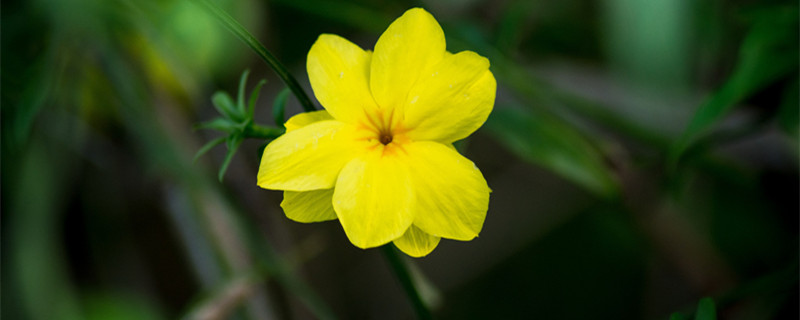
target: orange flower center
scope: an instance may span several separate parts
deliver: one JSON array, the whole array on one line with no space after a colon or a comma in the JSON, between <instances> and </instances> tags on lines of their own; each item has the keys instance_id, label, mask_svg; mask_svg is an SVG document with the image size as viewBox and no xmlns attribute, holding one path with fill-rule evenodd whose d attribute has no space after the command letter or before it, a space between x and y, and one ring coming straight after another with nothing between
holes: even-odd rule
<instances>
[{"instance_id":1,"label":"orange flower center","mask_svg":"<svg viewBox=\"0 0 800 320\"><path fill-rule=\"evenodd\" d=\"M408 140L405 134L408 131L402 125L399 117L395 116L396 111L392 110L388 112L384 110L374 110L371 112L367 112L363 122L361 122L360 127L369 132L364 138L373 142L377 146L384 146L389 147L398 146Z\"/></svg>"}]
</instances>

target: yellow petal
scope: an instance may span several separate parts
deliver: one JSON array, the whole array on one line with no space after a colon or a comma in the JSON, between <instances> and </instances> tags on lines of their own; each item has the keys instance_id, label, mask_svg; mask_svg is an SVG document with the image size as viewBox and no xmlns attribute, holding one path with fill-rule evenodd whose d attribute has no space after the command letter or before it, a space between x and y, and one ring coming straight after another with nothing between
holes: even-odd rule
<instances>
[{"instance_id":1,"label":"yellow petal","mask_svg":"<svg viewBox=\"0 0 800 320\"><path fill-rule=\"evenodd\" d=\"M308 54L307 67L310 82L315 96L332 117L343 122L354 123L364 117L364 111L376 108L375 103L370 93L369 84L369 79L371 52L363 50L358 46L339 36L328 34L322 34L312 46Z\"/></svg>"},{"instance_id":2,"label":"yellow petal","mask_svg":"<svg viewBox=\"0 0 800 320\"><path fill-rule=\"evenodd\" d=\"M305 223L333 220L337 218L334 210L332 204L333 189L316 190L302 192L288 191L284 191L284 198L281 205L287 217L295 221Z\"/></svg>"},{"instance_id":3,"label":"yellow petal","mask_svg":"<svg viewBox=\"0 0 800 320\"><path fill-rule=\"evenodd\" d=\"M352 129L349 125L335 120L328 120L314 123L287 133L271 142L265 149L262 157L257 180L260 187L268 189L302 191L332 188L342 167L353 157L354 139Z\"/></svg>"},{"instance_id":4,"label":"yellow petal","mask_svg":"<svg viewBox=\"0 0 800 320\"><path fill-rule=\"evenodd\" d=\"M428 255L438 245L440 238L426 233L413 225L408 228L408 230L399 238L394 240L393 242L397 248L412 257L422 257Z\"/></svg>"},{"instance_id":5,"label":"yellow petal","mask_svg":"<svg viewBox=\"0 0 800 320\"><path fill-rule=\"evenodd\" d=\"M488 70L490 61L471 51L463 51L456 54L447 54L445 58L433 68L432 72L421 77L408 94L405 110L405 127L410 128L409 137L414 140L432 140L448 143L465 138L480 127L487 119L494 105L496 89L496 83L492 73Z\"/></svg>"},{"instance_id":6,"label":"yellow petal","mask_svg":"<svg viewBox=\"0 0 800 320\"><path fill-rule=\"evenodd\" d=\"M293 131L300 128L313 123L326 120L333 120L333 117L325 110L320 110L318 111L306 112L298 114L290 118L284 125L287 132Z\"/></svg>"},{"instance_id":7,"label":"yellow petal","mask_svg":"<svg viewBox=\"0 0 800 320\"><path fill-rule=\"evenodd\" d=\"M355 158L343 168L336 183L333 198L333 206L348 238L356 246L362 248L376 247L398 238L408 229L414 218L411 210L414 203L414 191L411 185L408 167L400 156L392 155L386 156L382 155L382 145L371 152Z\"/></svg>"},{"instance_id":8,"label":"yellow petal","mask_svg":"<svg viewBox=\"0 0 800 320\"><path fill-rule=\"evenodd\" d=\"M470 240L477 236L482 227L488 208L490 190L484 178L474 163L443 144L427 141L410 143L404 147L408 154L408 165L411 171L413 189L417 195L417 203L413 209L416 214L414 224L423 231L435 236L459 240Z\"/></svg>"},{"instance_id":9,"label":"yellow petal","mask_svg":"<svg viewBox=\"0 0 800 320\"><path fill-rule=\"evenodd\" d=\"M373 95L380 108L392 110L401 106L406 100L407 95L414 84L421 75L425 74L442 59L445 53L445 39L442 29L432 15L420 8L414 8L405 12L401 17L394 21L380 37L375 46L375 52L372 58L370 77L370 86Z\"/></svg>"}]
</instances>

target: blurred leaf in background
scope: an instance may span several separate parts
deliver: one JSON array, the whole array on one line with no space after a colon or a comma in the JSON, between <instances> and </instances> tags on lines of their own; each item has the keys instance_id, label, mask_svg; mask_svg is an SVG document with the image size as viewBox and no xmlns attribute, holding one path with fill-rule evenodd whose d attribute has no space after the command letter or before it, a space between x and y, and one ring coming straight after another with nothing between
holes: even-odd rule
<instances>
[{"instance_id":1,"label":"blurred leaf in background","mask_svg":"<svg viewBox=\"0 0 800 320\"><path fill-rule=\"evenodd\" d=\"M797 14L798 6L776 6L757 9L751 14L750 28L744 39L739 52L739 58L735 67L730 76L719 90L701 106L697 110L685 131L671 151L671 162L678 162L681 156L702 134L707 132L713 124L718 122L738 103L778 81L797 76L798 64L798 54L797 40L800 35L800 19ZM787 128L798 127L791 122L792 112L784 111L785 115L779 119ZM790 105L797 97L791 93L797 86L791 86L791 81L786 87L787 93L784 98ZM782 107L795 110L798 108ZM798 122L795 116L794 123Z\"/></svg>"},{"instance_id":2,"label":"blurred leaf in background","mask_svg":"<svg viewBox=\"0 0 800 320\"><path fill-rule=\"evenodd\" d=\"M324 307L281 263L258 233L248 236L229 201L201 167L191 168L189 151L196 142L190 137L191 109L207 99L202 88L210 86L211 78L239 73L246 48L228 45L235 42L213 20L186 1L151 2L75 0L71 1L38 1L4 4L3 19L3 193L4 220L3 227L3 253L12 263L2 271L9 291L23 293L3 300L3 315L34 319L115 317L133 308L142 311L137 318L176 317L189 307L190 300L245 272L269 274L289 288L306 291L311 311L326 319ZM267 300L261 282L255 282L230 312L257 318L269 317L277 312ZM253 2L238 2L225 5L234 12L255 13Z\"/></svg>"},{"instance_id":3,"label":"blurred leaf in background","mask_svg":"<svg viewBox=\"0 0 800 320\"><path fill-rule=\"evenodd\" d=\"M602 197L612 198L617 195L619 188L611 170L607 167L602 155L596 147L578 132L569 126L545 115L508 108L499 107L491 116L487 124L487 129L496 135L498 140L523 159L545 167L558 173Z\"/></svg>"}]
</instances>

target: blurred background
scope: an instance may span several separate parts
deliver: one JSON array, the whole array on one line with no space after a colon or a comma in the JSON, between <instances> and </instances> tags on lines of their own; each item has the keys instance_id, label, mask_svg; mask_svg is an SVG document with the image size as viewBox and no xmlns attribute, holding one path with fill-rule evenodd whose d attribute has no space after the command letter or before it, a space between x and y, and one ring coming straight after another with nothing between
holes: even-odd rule
<instances>
[{"instance_id":1,"label":"blurred background","mask_svg":"<svg viewBox=\"0 0 800 320\"><path fill-rule=\"evenodd\" d=\"M599 0L595 1L475 0L415 1L213 0L265 44L311 94L304 65L307 51L320 33L337 33L369 50L391 21L415 5L428 9L444 27L449 51L471 50L489 58L499 85L495 109L485 126L457 147L481 169L494 193L481 237L469 242L444 240L427 258L410 259L423 296L438 317L448 319L693 319L700 298L711 297L721 319L798 319L798 221L800 186L798 179L798 11L797 1L713 0ZM235 96L242 71L251 69L248 94L258 80L267 79L255 108L256 123L271 124L273 100L285 86L262 60L192 0L35 0L2 2L2 315L6 319L171 319L175 318L268 319L413 319L413 308L379 249L361 250L350 244L337 221L304 225L286 219L279 207L282 193L257 188L256 176L263 140L244 140L221 183L216 175L227 154L223 143L193 163L193 155L207 142L225 135L211 130L195 130L195 124L219 117L210 99L216 90ZM290 95L286 116L302 111L298 102Z\"/></svg>"}]
</instances>

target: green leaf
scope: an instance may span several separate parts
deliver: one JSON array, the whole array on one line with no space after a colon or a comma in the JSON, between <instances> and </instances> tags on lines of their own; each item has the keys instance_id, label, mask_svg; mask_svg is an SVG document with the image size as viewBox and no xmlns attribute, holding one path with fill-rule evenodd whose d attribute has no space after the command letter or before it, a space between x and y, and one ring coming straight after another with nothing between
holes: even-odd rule
<instances>
[{"instance_id":1,"label":"green leaf","mask_svg":"<svg viewBox=\"0 0 800 320\"><path fill-rule=\"evenodd\" d=\"M240 81L238 90L237 103L237 113L243 117L244 117L245 113L245 104L244 106L245 100L245 93L247 78L249 74L249 69L247 69L241 74Z\"/></svg>"},{"instance_id":2,"label":"green leaf","mask_svg":"<svg viewBox=\"0 0 800 320\"><path fill-rule=\"evenodd\" d=\"M400 256L397 249L392 245L387 244L380 247L383 253L401 285L413 307L418 319L433 319L430 308L422 298L417 283L415 283L407 263Z\"/></svg>"},{"instance_id":3,"label":"green leaf","mask_svg":"<svg viewBox=\"0 0 800 320\"><path fill-rule=\"evenodd\" d=\"M276 125L282 128L284 128L285 106L289 91L288 88L285 88L277 95L274 101L273 106L273 117Z\"/></svg>"},{"instance_id":4,"label":"green leaf","mask_svg":"<svg viewBox=\"0 0 800 320\"><path fill-rule=\"evenodd\" d=\"M236 120L237 121L242 120L236 113L236 104L231 97L227 93L222 91L217 91L212 97L212 102L215 107L221 115L228 119Z\"/></svg>"},{"instance_id":5,"label":"green leaf","mask_svg":"<svg viewBox=\"0 0 800 320\"><path fill-rule=\"evenodd\" d=\"M213 140L209 142L199 149L198 151L195 155L192 162L196 162L198 158L209 151L214 147L226 141L227 137L220 137L218 138Z\"/></svg>"},{"instance_id":6,"label":"green leaf","mask_svg":"<svg viewBox=\"0 0 800 320\"><path fill-rule=\"evenodd\" d=\"M242 41L246 44L266 62L292 91L306 112L315 111L316 109L308 96L296 80L287 70L259 41L232 17L217 6L208 0L193 0L206 9L222 23L227 28Z\"/></svg>"},{"instance_id":7,"label":"green leaf","mask_svg":"<svg viewBox=\"0 0 800 320\"><path fill-rule=\"evenodd\" d=\"M237 124L236 124L229 120L224 118L216 118L210 121L198 124L193 128L198 129L211 129L226 132L232 132L237 128Z\"/></svg>"},{"instance_id":8,"label":"green leaf","mask_svg":"<svg viewBox=\"0 0 800 320\"><path fill-rule=\"evenodd\" d=\"M609 168L605 165L603 156L597 148L588 140L567 124L562 123L556 119L538 114L534 115L530 111L506 108L495 108L485 126L493 136L506 147L524 160L544 167L584 187L595 194L608 198L614 197L618 192L618 183Z\"/></svg>"},{"instance_id":9,"label":"green leaf","mask_svg":"<svg viewBox=\"0 0 800 320\"><path fill-rule=\"evenodd\" d=\"M230 163L233 157L241 144L244 138L240 135L232 135L227 138L227 143L228 151L219 171L218 176L219 181L222 183L224 175L227 170Z\"/></svg>"},{"instance_id":10,"label":"green leaf","mask_svg":"<svg viewBox=\"0 0 800 320\"><path fill-rule=\"evenodd\" d=\"M715 304L711 298L706 297L699 301L698 308L696 313L695 320L717 320Z\"/></svg>"},{"instance_id":11,"label":"green leaf","mask_svg":"<svg viewBox=\"0 0 800 320\"><path fill-rule=\"evenodd\" d=\"M260 92L261 87L266 83L266 80L262 79L257 84L254 88L251 94L248 104L248 110L247 114L248 118L252 119L254 116L255 105L258 99Z\"/></svg>"},{"instance_id":12,"label":"green leaf","mask_svg":"<svg viewBox=\"0 0 800 320\"><path fill-rule=\"evenodd\" d=\"M771 84L797 71L798 65L798 49L797 45L798 29L797 7L774 7L763 11L756 15L752 27L746 36L740 49L738 62L732 74L719 90L698 108L688 126L672 149L670 155L669 163L671 167L676 167L681 157L689 147L705 134L740 102Z\"/></svg>"}]
</instances>

